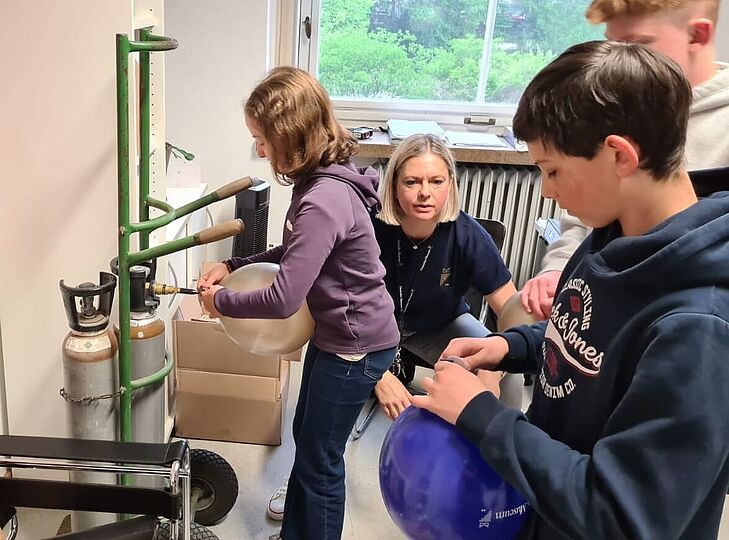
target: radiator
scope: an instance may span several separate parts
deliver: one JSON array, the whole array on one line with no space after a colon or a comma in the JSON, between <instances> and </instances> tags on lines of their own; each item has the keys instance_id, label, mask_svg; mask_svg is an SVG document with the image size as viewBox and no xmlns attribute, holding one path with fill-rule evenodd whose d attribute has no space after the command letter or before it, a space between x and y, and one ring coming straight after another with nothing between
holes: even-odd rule
<instances>
[{"instance_id":1,"label":"radiator","mask_svg":"<svg viewBox=\"0 0 729 540\"><path fill-rule=\"evenodd\" d=\"M542 198L540 194L541 178L539 170L534 167L507 167L476 165L463 165L458 167L458 185L462 208L466 212L475 217L499 220L506 226L506 235L502 251L502 255L513 276L513 280L518 290L538 270L543 249L538 248L544 244L535 231L535 221L539 218L558 218L562 211L554 201Z\"/></svg>"},{"instance_id":2,"label":"radiator","mask_svg":"<svg viewBox=\"0 0 729 540\"><path fill-rule=\"evenodd\" d=\"M474 217L499 220L506 226L506 235L502 251L502 255L513 276L514 283L519 290L538 270L544 245L535 231L535 221L539 218L559 218L561 210L554 201L542 198L540 194L541 175L537 167L515 166L467 165L462 164L457 167L457 180L462 210ZM373 165L383 178L386 162Z\"/></svg>"}]
</instances>

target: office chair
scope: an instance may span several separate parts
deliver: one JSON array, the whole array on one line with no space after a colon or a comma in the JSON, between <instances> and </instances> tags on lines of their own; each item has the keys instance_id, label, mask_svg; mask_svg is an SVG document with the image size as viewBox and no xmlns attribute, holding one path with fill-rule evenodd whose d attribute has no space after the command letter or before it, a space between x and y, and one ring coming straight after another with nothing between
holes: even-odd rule
<instances>
[{"instance_id":1,"label":"office chair","mask_svg":"<svg viewBox=\"0 0 729 540\"><path fill-rule=\"evenodd\" d=\"M488 305L484 300L483 294L474 287L470 286L464 296L470 308L471 315L482 323L490 332L495 332L497 327L495 315L492 310L488 310ZM431 365L407 349L401 348L400 353L402 364L402 371L397 377L413 395L422 392L409 386L415 376L415 367L419 366L432 369ZM505 224L497 220L481 218L474 218L486 231L491 237L500 253L504 243L506 232ZM360 438L371 422L379 407L379 403L373 393L369 403L364 406L365 414L361 421L356 422L351 435L353 441Z\"/></svg>"},{"instance_id":2,"label":"office chair","mask_svg":"<svg viewBox=\"0 0 729 540\"><path fill-rule=\"evenodd\" d=\"M689 171L688 173L696 193L699 198L707 197L717 192L729 190L729 167L719 167L717 168Z\"/></svg>"},{"instance_id":3,"label":"office chair","mask_svg":"<svg viewBox=\"0 0 729 540\"><path fill-rule=\"evenodd\" d=\"M483 294L471 285L464 296L470 307L470 313L488 329L492 332L497 331L496 318L492 310L488 310L488 305L484 300ZM482 218L474 218L486 231L491 237L498 251L501 252L505 241L506 229L505 225L501 221Z\"/></svg>"},{"instance_id":4,"label":"office chair","mask_svg":"<svg viewBox=\"0 0 729 540\"><path fill-rule=\"evenodd\" d=\"M9 524L9 529L7 537L7 540L13 540L16 538L18 529L18 524L15 507L8 505L0 505L0 537L2 537L2 528Z\"/></svg>"}]
</instances>

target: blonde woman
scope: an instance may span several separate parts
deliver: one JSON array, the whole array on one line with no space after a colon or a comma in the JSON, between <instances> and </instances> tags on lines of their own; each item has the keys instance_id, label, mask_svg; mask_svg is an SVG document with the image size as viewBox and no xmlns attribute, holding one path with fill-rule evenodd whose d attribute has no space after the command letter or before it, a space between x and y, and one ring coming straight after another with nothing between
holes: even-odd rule
<instances>
[{"instance_id":1,"label":"blonde woman","mask_svg":"<svg viewBox=\"0 0 729 540\"><path fill-rule=\"evenodd\" d=\"M375 221L375 231L386 272L385 283L395 303L395 313L401 336L400 351L393 370L385 374L374 390L386 415L394 420L411 402L411 395L404 385L414 372L414 365L408 365L408 358L414 356L431 365L435 364L451 339L458 337L485 337L489 332L470 312L464 296L470 286L476 287L483 295L490 308L499 315L504 304L516 291L504 262L492 239L480 224L461 210L455 175L455 164L452 154L439 138L425 134L411 136L400 144L392 155L379 190L383 208ZM519 375L505 377L501 384L502 401L520 409L523 378Z\"/></svg>"}]
</instances>

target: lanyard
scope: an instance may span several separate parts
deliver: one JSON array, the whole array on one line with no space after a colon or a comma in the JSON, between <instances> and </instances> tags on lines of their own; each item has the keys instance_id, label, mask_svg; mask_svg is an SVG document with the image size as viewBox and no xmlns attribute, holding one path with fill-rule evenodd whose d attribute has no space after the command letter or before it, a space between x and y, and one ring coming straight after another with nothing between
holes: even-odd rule
<instances>
[{"instance_id":1,"label":"lanyard","mask_svg":"<svg viewBox=\"0 0 729 540\"><path fill-rule=\"evenodd\" d=\"M404 260L401 239L397 239L397 263L395 272L398 291L399 308L398 323L401 339L404 328L404 316L409 307L415 291L415 283L417 276L423 272L429 259L432 249L432 241L429 242L422 262L419 268L412 278L407 300L404 299ZM390 371L398 378L402 372L402 365L400 353L401 345L397 348L396 356Z\"/></svg>"},{"instance_id":2,"label":"lanyard","mask_svg":"<svg viewBox=\"0 0 729 540\"><path fill-rule=\"evenodd\" d=\"M429 242L422 262L417 272L412 279L407 299L405 301L404 288L404 262L401 238L397 239L397 270L396 274L399 300L399 321L402 332L404 325L404 316L409 307L415 291L415 283L417 276L423 272L429 259L432 249L432 242Z\"/></svg>"}]
</instances>

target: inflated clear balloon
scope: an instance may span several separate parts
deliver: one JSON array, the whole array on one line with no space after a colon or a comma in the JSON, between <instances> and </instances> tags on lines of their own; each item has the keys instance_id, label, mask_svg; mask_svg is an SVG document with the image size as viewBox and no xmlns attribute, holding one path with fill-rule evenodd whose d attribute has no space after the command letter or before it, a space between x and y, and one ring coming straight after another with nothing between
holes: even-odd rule
<instances>
[{"instance_id":1,"label":"inflated clear balloon","mask_svg":"<svg viewBox=\"0 0 729 540\"><path fill-rule=\"evenodd\" d=\"M227 334L241 347L255 354L265 355L288 354L301 348L312 336L314 329L314 322L305 302L298 311L286 319L260 319L221 317L220 320ZM279 271L279 265L272 263L254 263L242 267L234 271L222 281L221 285L235 292L246 292L270 287Z\"/></svg>"}]
</instances>

